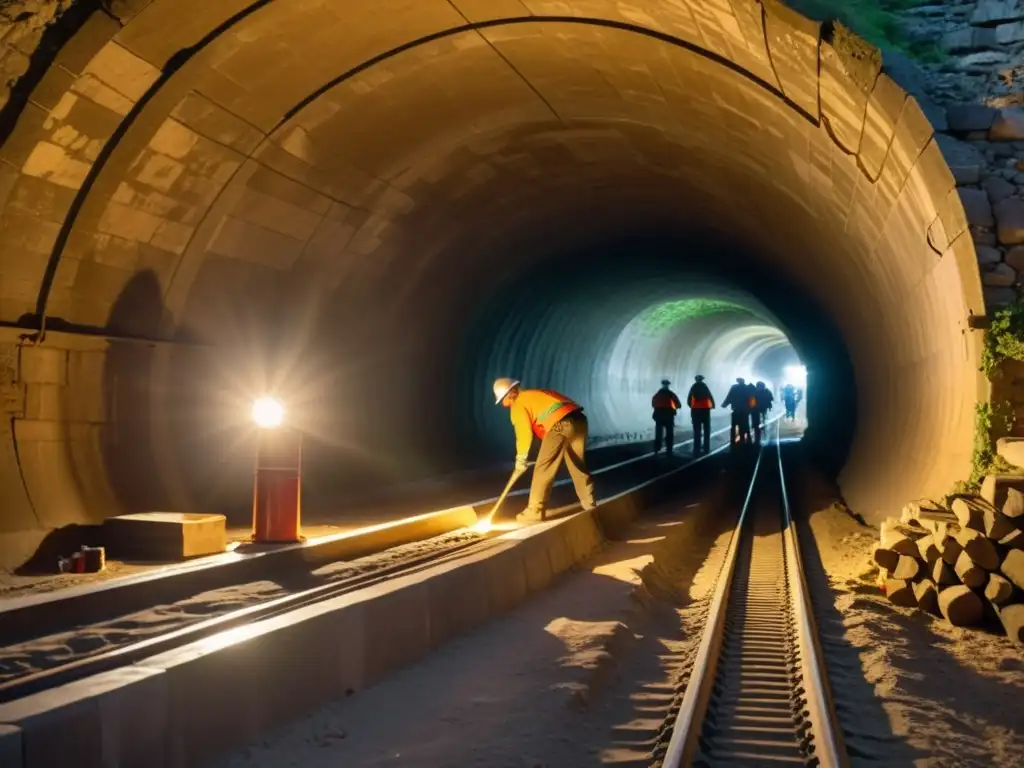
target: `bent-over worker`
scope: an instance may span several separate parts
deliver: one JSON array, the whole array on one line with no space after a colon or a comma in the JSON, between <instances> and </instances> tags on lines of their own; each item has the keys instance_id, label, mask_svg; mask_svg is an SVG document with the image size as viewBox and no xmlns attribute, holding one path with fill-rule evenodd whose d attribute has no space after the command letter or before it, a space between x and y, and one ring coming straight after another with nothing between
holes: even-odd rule
<instances>
[{"instance_id":1,"label":"bent-over worker","mask_svg":"<svg viewBox=\"0 0 1024 768\"><path fill-rule=\"evenodd\" d=\"M582 407L570 398L554 390L538 389L520 389L520 381L509 378L498 378L493 385L495 403L509 409L516 440L516 469L521 472L526 470L528 456L534 434L542 440L535 464L527 509L516 517L518 521L529 522L543 520L549 495L560 464L564 459L582 507L587 510L595 506L593 480L585 465L585 447L588 431L588 423Z\"/></svg>"},{"instance_id":2,"label":"bent-over worker","mask_svg":"<svg viewBox=\"0 0 1024 768\"><path fill-rule=\"evenodd\" d=\"M669 379L662 379L660 388L652 398L651 404L653 411L652 417L655 423L654 453L656 456L660 452L664 438L666 450L666 456L671 456L673 451L674 437L674 422L676 411L682 407L679 397L670 388L670 383Z\"/></svg>"}]
</instances>

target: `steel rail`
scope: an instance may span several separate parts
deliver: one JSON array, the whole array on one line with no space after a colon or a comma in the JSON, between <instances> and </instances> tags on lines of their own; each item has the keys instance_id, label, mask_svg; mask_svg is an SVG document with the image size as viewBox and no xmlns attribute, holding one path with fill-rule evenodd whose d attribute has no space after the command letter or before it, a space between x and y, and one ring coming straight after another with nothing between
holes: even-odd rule
<instances>
[{"instance_id":1,"label":"steel rail","mask_svg":"<svg viewBox=\"0 0 1024 768\"><path fill-rule=\"evenodd\" d=\"M712 598L706 623L693 665L694 671L688 683L673 726L672 733L662 764L666 768L676 768L690 764L697 750L700 728L711 694L723 641L728 597L735 573L742 528L751 502L761 464L763 452L759 451L744 502L739 514L737 525L731 538Z\"/></svg>"},{"instance_id":2,"label":"steel rail","mask_svg":"<svg viewBox=\"0 0 1024 768\"><path fill-rule=\"evenodd\" d=\"M813 736L814 756L822 768L845 768L849 763L837 717L827 675L824 657L814 616L812 603L801 556L796 522L792 519L781 454L781 441L777 435L778 469L781 489L786 557L788 564L787 575L792 608L796 618L796 635L799 649L800 667L808 718Z\"/></svg>"},{"instance_id":3,"label":"steel rail","mask_svg":"<svg viewBox=\"0 0 1024 768\"><path fill-rule=\"evenodd\" d=\"M781 497L783 546L785 555L786 588L789 594L788 610L780 606L793 620L795 639L799 657L798 674L791 683L795 691L798 686L804 709L803 713L810 726L810 737L802 744L811 754L807 761L823 768L846 768L848 762L830 692L800 553L795 523L792 518L781 457L781 434L777 425L776 440ZM751 524L749 511L760 468L763 452L759 452L744 502L731 538L709 607L708 617L689 679L661 764L663 768L680 768L691 765L700 755L702 730L718 675L722 649L726 634L729 600L746 526ZM794 733L799 730L794 722Z\"/></svg>"}]
</instances>

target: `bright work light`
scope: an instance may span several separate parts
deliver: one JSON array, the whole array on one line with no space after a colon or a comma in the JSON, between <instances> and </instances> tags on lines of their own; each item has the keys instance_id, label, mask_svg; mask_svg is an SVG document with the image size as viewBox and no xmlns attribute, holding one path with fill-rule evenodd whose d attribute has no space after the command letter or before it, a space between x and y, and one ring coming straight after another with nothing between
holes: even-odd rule
<instances>
[{"instance_id":1,"label":"bright work light","mask_svg":"<svg viewBox=\"0 0 1024 768\"><path fill-rule=\"evenodd\" d=\"M265 429L275 428L280 426L283 422L284 414L284 408L282 404L275 399L268 397L264 397L256 400L253 405L252 413L253 419L258 426Z\"/></svg>"}]
</instances>

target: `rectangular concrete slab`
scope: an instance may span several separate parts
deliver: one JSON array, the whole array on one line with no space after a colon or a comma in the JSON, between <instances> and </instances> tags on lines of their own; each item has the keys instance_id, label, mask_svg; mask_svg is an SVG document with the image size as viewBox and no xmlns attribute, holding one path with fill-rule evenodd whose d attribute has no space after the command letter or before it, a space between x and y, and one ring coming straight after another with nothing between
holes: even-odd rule
<instances>
[{"instance_id":1,"label":"rectangular concrete slab","mask_svg":"<svg viewBox=\"0 0 1024 768\"><path fill-rule=\"evenodd\" d=\"M20 768L23 764L22 756L23 752L23 742L20 728L10 725L0 725L0 766L15 768Z\"/></svg>"},{"instance_id":2,"label":"rectangular concrete slab","mask_svg":"<svg viewBox=\"0 0 1024 768\"><path fill-rule=\"evenodd\" d=\"M164 734L167 726L167 701L165 681L160 671L138 667L127 667L71 683L56 689L35 694L0 706L0 723L18 728L21 734L22 762L12 764L24 768L73 768L111 766L165 766Z\"/></svg>"},{"instance_id":3,"label":"rectangular concrete slab","mask_svg":"<svg viewBox=\"0 0 1024 768\"><path fill-rule=\"evenodd\" d=\"M225 552L227 544L226 516L217 514L166 512L148 512L111 517L104 522L103 529L104 542L113 556L127 560L176 560Z\"/></svg>"}]
</instances>

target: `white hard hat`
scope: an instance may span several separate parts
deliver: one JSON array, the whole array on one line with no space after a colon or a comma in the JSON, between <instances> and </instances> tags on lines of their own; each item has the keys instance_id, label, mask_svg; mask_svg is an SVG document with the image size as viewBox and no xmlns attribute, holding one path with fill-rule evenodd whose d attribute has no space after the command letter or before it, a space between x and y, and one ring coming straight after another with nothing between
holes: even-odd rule
<instances>
[{"instance_id":1,"label":"white hard hat","mask_svg":"<svg viewBox=\"0 0 1024 768\"><path fill-rule=\"evenodd\" d=\"M495 404L500 404L504 398L508 395L511 390L519 385L521 381L509 378L503 377L495 380L493 386L493 391L495 398Z\"/></svg>"}]
</instances>

